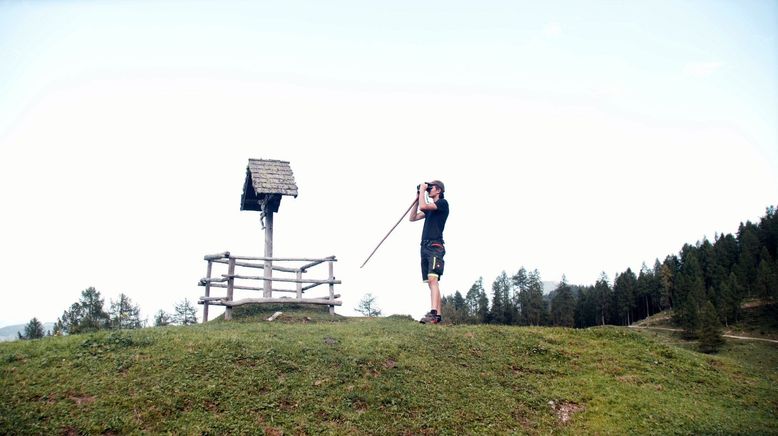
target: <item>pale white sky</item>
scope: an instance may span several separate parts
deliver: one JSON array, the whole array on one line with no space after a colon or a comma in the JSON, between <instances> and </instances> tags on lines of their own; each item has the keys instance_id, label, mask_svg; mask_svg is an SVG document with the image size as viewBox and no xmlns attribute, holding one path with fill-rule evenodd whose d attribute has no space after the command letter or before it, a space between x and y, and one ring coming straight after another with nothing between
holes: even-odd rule
<instances>
[{"instance_id":1,"label":"pale white sky","mask_svg":"<svg viewBox=\"0 0 778 436\"><path fill-rule=\"evenodd\" d=\"M373 292L385 314L422 315L429 307L428 289L420 281L418 251L421 223L403 222L363 269L358 268L412 201L416 183L436 178L445 181L451 213L445 234L448 252L442 292L466 291L482 275L488 290L499 272L538 268L544 280L592 285L604 270L609 276L679 251L683 243L735 232L740 221L760 219L768 205L778 203L778 48L778 4L770 1L704 1L502 2L282 2L1 2L0 9L0 262L3 279L0 326L27 322L33 317L52 322L91 285L109 300L125 292L150 319L160 308L171 313L176 302L203 294L196 281L205 274L204 254L226 251L261 256L264 244L258 214L238 210L248 158L290 160L300 191L299 198L284 197L275 225L275 255L287 257L338 256L335 271L344 303L338 312L349 316L364 293Z\"/></svg>"}]
</instances>

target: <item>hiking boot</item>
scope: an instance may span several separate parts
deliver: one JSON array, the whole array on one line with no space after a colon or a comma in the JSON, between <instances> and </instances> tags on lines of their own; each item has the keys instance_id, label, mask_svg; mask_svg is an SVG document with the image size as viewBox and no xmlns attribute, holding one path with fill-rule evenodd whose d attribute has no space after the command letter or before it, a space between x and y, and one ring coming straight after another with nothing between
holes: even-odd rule
<instances>
[{"instance_id":1,"label":"hiking boot","mask_svg":"<svg viewBox=\"0 0 778 436\"><path fill-rule=\"evenodd\" d=\"M437 324L441 322L442 321L442 317L433 310L426 314L421 318L419 322L423 324Z\"/></svg>"}]
</instances>

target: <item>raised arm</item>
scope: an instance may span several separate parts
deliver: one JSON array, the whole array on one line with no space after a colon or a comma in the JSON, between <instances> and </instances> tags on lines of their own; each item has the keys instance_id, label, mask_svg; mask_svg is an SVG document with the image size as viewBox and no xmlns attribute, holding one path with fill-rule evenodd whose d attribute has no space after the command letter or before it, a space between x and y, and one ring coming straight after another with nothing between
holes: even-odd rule
<instances>
[{"instance_id":1,"label":"raised arm","mask_svg":"<svg viewBox=\"0 0 778 436\"><path fill-rule=\"evenodd\" d=\"M411 208L408 218L412 222L426 218L424 213L419 211L418 208L419 202L418 197L415 203L414 202L414 207Z\"/></svg>"}]
</instances>

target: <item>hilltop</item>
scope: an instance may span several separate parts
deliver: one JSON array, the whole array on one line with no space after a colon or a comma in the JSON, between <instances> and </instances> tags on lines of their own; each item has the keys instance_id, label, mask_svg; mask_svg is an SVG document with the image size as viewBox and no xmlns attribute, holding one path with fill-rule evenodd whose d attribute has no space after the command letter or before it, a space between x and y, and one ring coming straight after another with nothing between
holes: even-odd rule
<instances>
[{"instance_id":1,"label":"hilltop","mask_svg":"<svg viewBox=\"0 0 778 436\"><path fill-rule=\"evenodd\" d=\"M318 312L289 312L272 323L261 320L268 312L247 313L242 322L212 322L205 325L106 332L0 344L0 433L265 433L358 434L551 433L583 434L670 433L778 433L778 347L772 344L729 341L720 355L708 356L680 347L658 337L618 327L580 329L498 326L425 326L399 315L386 318L330 318Z\"/></svg>"}]
</instances>

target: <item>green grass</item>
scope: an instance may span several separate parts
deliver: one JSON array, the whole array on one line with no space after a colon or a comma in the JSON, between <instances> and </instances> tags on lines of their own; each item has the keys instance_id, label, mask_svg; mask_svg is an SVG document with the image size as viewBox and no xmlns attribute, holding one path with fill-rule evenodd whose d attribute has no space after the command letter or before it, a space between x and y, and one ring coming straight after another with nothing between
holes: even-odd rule
<instances>
[{"instance_id":1,"label":"green grass","mask_svg":"<svg viewBox=\"0 0 778 436\"><path fill-rule=\"evenodd\" d=\"M246 434L551 434L778 434L778 346L764 343L735 344L730 341L720 356L707 356L685 348L672 337L611 327L580 330L499 326L428 326L400 317L370 319L331 317L316 309L286 313L285 322L257 322L273 310L242 313L244 322L213 322L205 325L110 332L0 344L0 434L115 433ZM570 411L570 421L561 420L562 410Z\"/></svg>"}]
</instances>

